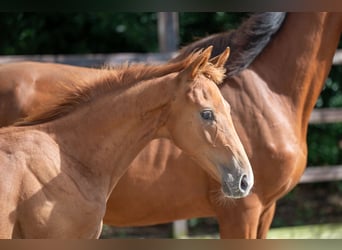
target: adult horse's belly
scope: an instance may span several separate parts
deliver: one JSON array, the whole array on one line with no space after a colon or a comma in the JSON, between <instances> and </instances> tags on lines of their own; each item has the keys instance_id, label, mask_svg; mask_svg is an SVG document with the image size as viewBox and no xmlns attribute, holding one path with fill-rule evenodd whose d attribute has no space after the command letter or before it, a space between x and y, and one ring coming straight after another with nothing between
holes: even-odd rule
<instances>
[{"instance_id":1,"label":"adult horse's belly","mask_svg":"<svg viewBox=\"0 0 342 250\"><path fill-rule=\"evenodd\" d=\"M105 224L120 226L131 226L150 225L169 222L174 220L192 217L206 217L215 215L209 201L209 177L201 168L195 165L190 158L185 156L178 148L174 146L166 139L152 141L138 156L132 164L128 171L120 180L118 184L113 191L107 203L107 210L104 219Z\"/></svg>"}]
</instances>

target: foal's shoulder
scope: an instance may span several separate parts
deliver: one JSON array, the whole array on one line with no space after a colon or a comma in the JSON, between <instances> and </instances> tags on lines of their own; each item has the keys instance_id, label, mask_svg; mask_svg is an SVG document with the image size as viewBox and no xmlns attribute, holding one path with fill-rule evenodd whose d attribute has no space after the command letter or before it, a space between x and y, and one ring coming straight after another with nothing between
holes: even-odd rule
<instances>
[{"instance_id":1,"label":"foal's shoulder","mask_svg":"<svg viewBox=\"0 0 342 250\"><path fill-rule=\"evenodd\" d=\"M16 169L16 171L24 171L21 173L29 173L33 175L40 180L42 175L54 176L57 175L60 163L60 153L58 145L54 139L49 135L42 131L34 129L22 129L14 127L10 127L7 129L0 129L0 168L5 169Z\"/></svg>"},{"instance_id":2,"label":"foal's shoulder","mask_svg":"<svg viewBox=\"0 0 342 250\"><path fill-rule=\"evenodd\" d=\"M33 128L31 129L16 127L11 127L0 128L0 150L10 150L11 152L20 151L26 152L35 151L39 148L40 150L44 150L44 147L57 146L57 144L53 138L49 134L39 130Z\"/></svg>"}]
</instances>

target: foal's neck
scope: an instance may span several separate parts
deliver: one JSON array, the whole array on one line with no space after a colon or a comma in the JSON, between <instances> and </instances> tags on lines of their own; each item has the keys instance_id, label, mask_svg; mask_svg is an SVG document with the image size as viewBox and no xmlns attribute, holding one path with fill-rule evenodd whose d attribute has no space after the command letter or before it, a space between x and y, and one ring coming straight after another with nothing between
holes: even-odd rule
<instances>
[{"instance_id":1,"label":"foal's neck","mask_svg":"<svg viewBox=\"0 0 342 250\"><path fill-rule=\"evenodd\" d=\"M62 152L72 158L75 165L80 168L80 172L85 167L91 172L90 179L95 178L101 178L101 182L108 188L108 195L119 179L127 169L130 163L144 146L151 140L160 136L159 132L166 121L168 114L168 108L175 92L175 85L172 78L177 74L173 73L166 76L142 82L129 87L125 89L121 89L97 98L66 116L42 126L41 128L49 132L55 139L59 145Z\"/></svg>"}]
</instances>

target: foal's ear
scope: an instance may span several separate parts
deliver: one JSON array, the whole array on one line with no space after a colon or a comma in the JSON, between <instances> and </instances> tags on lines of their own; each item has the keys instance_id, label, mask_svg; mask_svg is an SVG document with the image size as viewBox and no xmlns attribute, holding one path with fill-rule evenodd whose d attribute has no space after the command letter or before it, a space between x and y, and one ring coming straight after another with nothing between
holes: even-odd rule
<instances>
[{"instance_id":1,"label":"foal's ear","mask_svg":"<svg viewBox=\"0 0 342 250\"><path fill-rule=\"evenodd\" d=\"M193 80L206 64L207 64L210 57L213 46L210 46L202 52L198 54L198 55L190 65L182 72L180 73L184 76L189 80Z\"/></svg>"},{"instance_id":2,"label":"foal's ear","mask_svg":"<svg viewBox=\"0 0 342 250\"><path fill-rule=\"evenodd\" d=\"M215 65L215 67L223 67L229 57L230 53L230 49L228 46L221 54L211 59L210 60L211 63Z\"/></svg>"}]
</instances>

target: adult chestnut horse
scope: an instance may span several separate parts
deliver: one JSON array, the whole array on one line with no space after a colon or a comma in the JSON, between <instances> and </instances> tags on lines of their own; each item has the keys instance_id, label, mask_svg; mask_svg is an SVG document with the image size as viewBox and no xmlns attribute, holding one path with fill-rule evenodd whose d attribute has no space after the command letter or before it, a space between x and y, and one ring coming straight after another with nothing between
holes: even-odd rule
<instances>
[{"instance_id":1,"label":"adult chestnut horse","mask_svg":"<svg viewBox=\"0 0 342 250\"><path fill-rule=\"evenodd\" d=\"M97 238L101 231L107 198L138 152L152 139L160 137L170 138L173 142L194 159L217 181L222 184L222 192L229 197L236 198L247 196L253 184L253 174L246 154L232 123L229 104L223 98L217 85L224 79L224 66L230 50L225 50L217 59L215 65L208 62L211 52L210 48L202 52L198 52L179 62L158 66L149 66L139 65L103 72L93 84L65 86L56 101L42 108L14 126L5 127L0 130L0 222L0 238Z\"/></svg>"},{"instance_id":2,"label":"adult chestnut horse","mask_svg":"<svg viewBox=\"0 0 342 250\"><path fill-rule=\"evenodd\" d=\"M198 41L184 48L177 60L195 49L204 47L209 44L214 45L213 53L214 57L228 45L232 50L230 59L226 65L228 76L220 90L227 101L231 104L233 120L253 167L255 182L252 194L245 198L225 203L219 202L215 191L219 188L218 183L202 171L197 171L197 165L175 147L164 141L154 141L140 153L125 176L121 180L108 201L105 223L124 226L144 225L171 221L185 218L215 216L218 220L221 238L265 238L273 218L277 200L290 191L298 182L305 168L307 159L307 145L306 140L309 118L331 67L333 57L339 41L342 25L342 13L287 13L261 13L252 16L235 31L214 35ZM135 190L143 190L145 196L141 196ZM143 171L138 166L142 164L148 168ZM191 178L191 183L185 175L184 169Z\"/></svg>"},{"instance_id":3,"label":"adult chestnut horse","mask_svg":"<svg viewBox=\"0 0 342 250\"><path fill-rule=\"evenodd\" d=\"M276 201L295 186L304 170L307 156L306 135L310 114L318 97L331 66L332 59L338 43L341 31L341 13L287 13L261 13L252 16L237 29L228 33L217 34L198 41L184 48L177 60L195 48L204 47L210 44L214 44L213 55L219 54L228 44L232 49L230 59L226 64L228 76L221 87L221 92L231 105L234 123L252 164L255 177L255 184L252 194L245 198L226 202L219 198L219 184L203 171L185 154L165 140L154 140L138 155L127 172L121 179L107 202L107 210L104 219L105 223L118 226L133 226L148 225L167 222L179 219L215 216L218 220L221 238L265 238L273 217ZM15 82L18 86L35 83L42 94L50 89L38 87L38 83L47 80L45 85L51 85L48 79L68 78L71 73L77 74L84 79L90 78L90 69L54 64L44 69L40 63L29 67L20 66L1 72L0 66L0 86L9 81ZM8 109L0 117L8 115Z\"/></svg>"}]
</instances>

